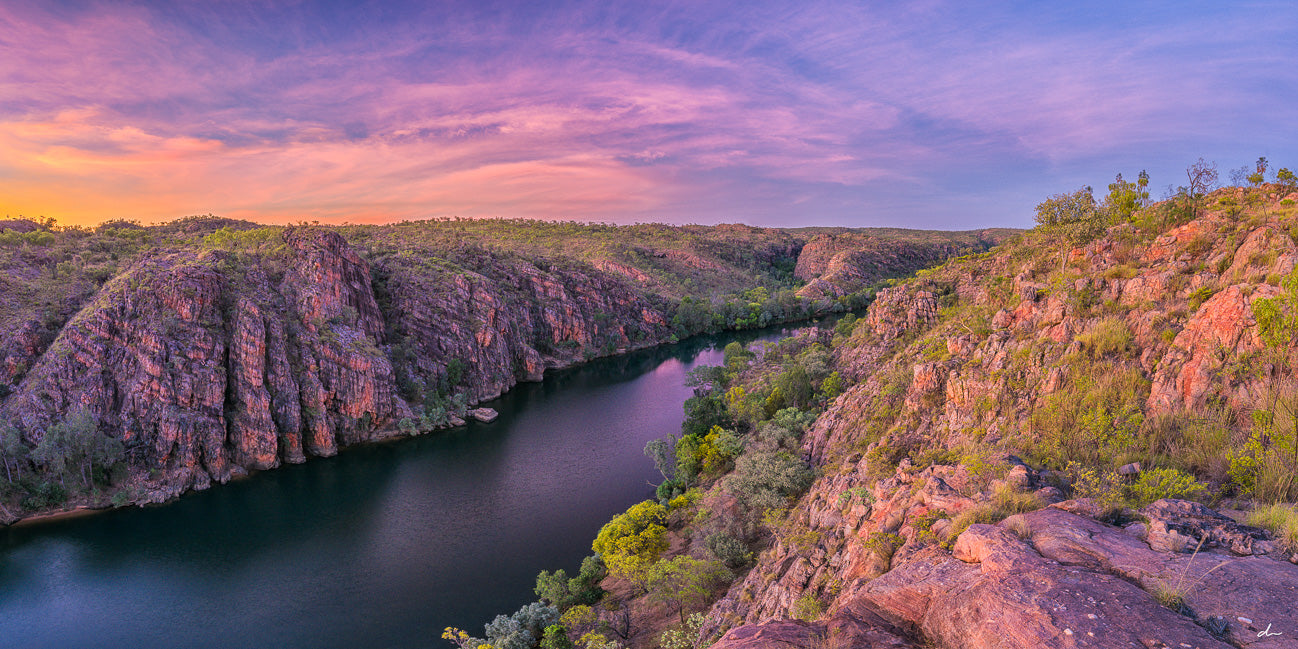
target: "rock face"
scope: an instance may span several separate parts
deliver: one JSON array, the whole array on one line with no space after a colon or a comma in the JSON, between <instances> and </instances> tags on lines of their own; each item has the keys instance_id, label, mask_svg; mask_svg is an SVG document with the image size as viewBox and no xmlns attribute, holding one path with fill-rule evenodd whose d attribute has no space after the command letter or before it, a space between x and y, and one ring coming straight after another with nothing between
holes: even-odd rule
<instances>
[{"instance_id":1,"label":"rock face","mask_svg":"<svg viewBox=\"0 0 1298 649\"><path fill-rule=\"evenodd\" d=\"M478 408L467 411L467 415L472 417L480 422L489 423L497 419L499 415L496 410L489 408Z\"/></svg>"},{"instance_id":2,"label":"rock face","mask_svg":"<svg viewBox=\"0 0 1298 649\"><path fill-rule=\"evenodd\" d=\"M102 225L94 234L61 233L27 220L0 223L0 229L39 244L1 250L0 294L8 301L0 316L0 419L16 428L29 449L38 445L51 426L83 411L98 423L98 432L124 443L129 477L114 484L133 502L156 502L252 471L334 454L347 445L461 423L468 407L499 396L520 381L537 381L548 370L666 342L677 332L671 321L681 294L715 297L750 290L762 277L783 282L806 239L792 233L737 225L625 228L533 223L475 226L476 235L453 223L413 224L375 228L260 228L251 223L205 216L150 228L122 222ZM908 272L954 245L891 242L884 246ZM57 293L39 295L57 274ZM488 422L494 415L479 409L469 416ZM76 272L89 259L99 264L94 271ZM508 245L512 236L542 244Z\"/></svg>"},{"instance_id":3,"label":"rock face","mask_svg":"<svg viewBox=\"0 0 1298 649\"><path fill-rule=\"evenodd\" d=\"M825 551L779 561L783 571L772 575L759 568L712 609L714 620L743 619L719 640L725 647L820 647L835 636L829 630L846 618L873 621L854 627L874 634L870 642L829 646L1045 647L1298 647L1292 615L1292 599L1298 596L1298 568L1280 556L1243 556L1209 549L1195 553L1160 550L1122 530L1067 510L1087 510L1091 505L1069 502L1019 515L997 525L971 524L947 551L912 527L934 509L931 495L924 495L900 510L894 504L878 504L879 512L857 524L853 511L846 516L812 511L812 526L823 534ZM783 619L792 610L793 594L816 588L816 584L834 584L827 620L814 625ZM888 530L898 531L905 544L897 550L886 573L862 569L865 539ZM1196 503L1161 501L1158 510L1194 510L1197 516L1220 517ZM1171 594L1183 599L1175 610L1159 599ZM1258 636L1269 625L1274 636ZM776 557L790 551L777 545Z\"/></svg>"},{"instance_id":4,"label":"rock face","mask_svg":"<svg viewBox=\"0 0 1298 649\"><path fill-rule=\"evenodd\" d=\"M453 359L459 360L471 402L495 399L519 380L539 380L546 369L567 366L596 355L607 355L656 344L670 336L669 315L619 276L557 268L543 270L527 260L513 260L504 264L482 264L477 272L461 270L432 271L395 260L386 261L381 269L390 295L394 343L402 348L402 383L417 386L405 396L412 399L447 379L447 367Z\"/></svg>"},{"instance_id":5,"label":"rock face","mask_svg":"<svg viewBox=\"0 0 1298 649\"><path fill-rule=\"evenodd\" d=\"M889 642L929 647L1298 647L1298 556L1262 530L1240 524L1200 503L1164 498L1131 513L1141 521L1119 527L1108 523L1101 507L1087 499L1064 501L1059 474L1034 470L1012 455L1080 417L1067 407L1099 390L1146 422L1165 424L1182 435L1198 435L1204 412L1226 412L1244 422L1298 366L1294 348L1266 349L1258 319L1260 300L1288 299L1285 281L1298 257L1288 209L1283 217L1247 219L1215 212L1155 236L1124 225L1085 245L1042 262L1021 248L964 258L902 285L881 291L849 341L837 350L836 367L850 383L804 435L802 449L822 475L798 502L752 568L711 609L703 634L727 648L836 646L828 629L844 616L878 621ZM1139 454L1145 469L1116 452L1104 460L1126 484L1135 484L1161 461ZM1075 441L1057 457L1038 445L1034 450L1060 465L1101 441ZM827 270L840 252L825 240L814 262ZM1271 215L1284 209L1286 196L1263 195ZM796 621L810 600L824 614L813 621ZM1024 508L1006 518L1004 494Z\"/></svg>"},{"instance_id":6,"label":"rock face","mask_svg":"<svg viewBox=\"0 0 1298 649\"><path fill-rule=\"evenodd\" d=\"M221 252L158 252L146 255L113 280L65 326L46 351L37 332L25 328L6 341L8 367L35 362L0 411L35 446L49 425L84 409L100 422L100 431L125 442L140 501L157 501L246 472L337 453L339 447L398 434L398 422L413 415L410 403L448 383L452 360L460 365L455 381L471 403L496 397L519 380L538 380L545 369L660 342L669 336L666 314L615 276L571 270L542 270L527 262L490 266L493 274L418 272L411 265L389 260L377 283L369 265L338 233L316 228L290 228L282 232L283 249L278 258L248 258ZM376 284L389 302L387 312L378 305ZM494 419L485 408L477 418Z\"/></svg>"},{"instance_id":7,"label":"rock face","mask_svg":"<svg viewBox=\"0 0 1298 649\"><path fill-rule=\"evenodd\" d=\"M288 271L273 279L261 265L240 266L228 255L212 251L195 257L177 252L150 255L113 280L68 324L2 409L33 444L48 426L70 412L85 410L99 420L101 431L121 439L127 446L131 465L143 475L152 469L163 476L143 486L142 500L158 500L250 470L336 453L339 446L380 436L410 410L395 394L392 367L381 350L384 320L374 300L368 267L335 232L289 229L284 234Z\"/></svg>"},{"instance_id":8,"label":"rock face","mask_svg":"<svg viewBox=\"0 0 1298 649\"><path fill-rule=\"evenodd\" d=\"M868 648L873 649L917 649L921 646L907 639L905 633L871 611L863 610L864 617L850 610L845 610L822 623L808 623L792 620L783 620L737 627L728 632L719 640L710 646L719 649L786 649L790 647L821 647L828 649Z\"/></svg>"},{"instance_id":9,"label":"rock face","mask_svg":"<svg viewBox=\"0 0 1298 649\"><path fill-rule=\"evenodd\" d=\"M837 259L840 263L849 255L862 252L871 256L870 265L873 269L858 268L851 272L868 271L878 279L889 277L888 272L926 266L939 262L957 253L961 247L982 251L1003 241L1014 231L999 229L955 233L942 233L950 240L938 242L926 242L916 245L917 239L901 240L868 233L850 232L816 235L807 242L798 258L794 273L797 278L807 281L834 273ZM912 263L921 257L922 263Z\"/></svg>"},{"instance_id":10,"label":"rock face","mask_svg":"<svg viewBox=\"0 0 1298 649\"><path fill-rule=\"evenodd\" d=\"M810 239L799 254L794 273L797 278L809 282L798 293L800 297L813 300L833 299L862 289L881 280L906 274L918 268L927 267L966 250L980 252L1007 238L1009 231L999 230L960 232L954 241L926 242L907 241L860 233L821 234Z\"/></svg>"},{"instance_id":11,"label":"rock face","mask_svg":"<svg viewBox=\"0 0 1298 649\"><path fill-rule=\"evenodd\" d=\"M221 251L157 250L138 259L109 282L54 336L36 320L24 323L0 345L0 378L14 388L0 406L0 414L19 429L28 445L37 445L49 426L81 410L97 419L101 432L125 443L136 501L158 501L250 471L335 453L342 446L393 435L430 392L462 391L470 403L493 398L520 380L538 380L545 369L660 342L670 335L666 313L616 276L589 269L542 269L524 261L488 264L489 273L427 272L422 260L390 259L377 270L337 233L319 228L289 228L280 234L282 246L275 255L243 255ZM453 360L459 377L449 381Z\"/></svg>"}]
</instances>

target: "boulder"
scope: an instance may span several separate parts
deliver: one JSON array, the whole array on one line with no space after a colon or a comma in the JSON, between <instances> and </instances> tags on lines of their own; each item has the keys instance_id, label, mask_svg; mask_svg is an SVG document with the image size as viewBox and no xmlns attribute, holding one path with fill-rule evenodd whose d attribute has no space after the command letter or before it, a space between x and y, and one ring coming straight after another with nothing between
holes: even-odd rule
<instances>
[{"instance_id":1,"label":"boulder","mask_svg":"<svg viewBox=\"0 0 1298 649\"><path fill-rule=\"evenodd\" d=\"M468 416L482 423L489 423L497 419L499 415L497 411L491 408L482 407L484 408L471 409L467 413Z\"/></svg>"},{"instance_id":2,"label":"boulder","mask_svg":"<svg viewBox=\"0 0 1298 649\"><path fill-rule=\"evenodd\" d=\"M1193 552L1196 548L1209 550L1219 548L1227 550L1236 555L1268 554L1276 549L1264 530L1241 524L1197 502L1167 499L1161 499L1142 509L1140 513L1149 519L1148 530L1148 542L1154 550Z\"/></svg>"},{"instance_id":3,"label":"boulder","mask_svg":"<svg viewBox=\"0 0 1298 649\"><path fill-rule=\"evenodd\" d=\"M905 634L871 611L842 610L825 622L813 623L783 619L741 626L730 630L710 648L717 649L846 649L852 648L885 649L918 649L919 645L907 638Z\"/></svg>"},{"instance_id":4,"label":"boulder","mask_svg":"<svg viewBox=\"0 0 1298 649\"><path fill-rule=\"evenodd\" d=\"M972 564L933 548L866 585L860 597L894 625L918 629L922 635L940 647L982 648L1095 646L1102 647L1180 647L1221 648L1230 647L1187 618L1165 608L1134 584L1113 575L1049 561L1008 531L986 525L974 525L957 539L957 555Z\"/></svg>"}]
</instances>

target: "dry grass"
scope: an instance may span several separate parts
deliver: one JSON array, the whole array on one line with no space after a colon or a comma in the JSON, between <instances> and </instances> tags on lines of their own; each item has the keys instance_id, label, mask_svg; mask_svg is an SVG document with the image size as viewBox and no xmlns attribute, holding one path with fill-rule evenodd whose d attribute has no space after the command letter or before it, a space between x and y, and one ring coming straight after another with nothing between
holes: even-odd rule
<instances>
[{"instance_id":1,"label":"dry grass","mask_svg":"<svg viewBox=\"0 0 1298 649\"><path fill-rule=\"evenodd\" d=\"M1273 504L1257 508L1249 514L1246 519L1247 524L1266 529L1272 533L1289 551L1298 551L1298 506L1287 504Z\"/></svg>"},{"instance_id":2,"label":"dry grass","mask_svg":"<svg viewBox=\"0 0 1298 649\"><path fill-rule=\"evenodd\" d=\"M1045 503L1036 493L1022 492L1009 485L1000 485L993 493L990 501L960 513L953 521L948 539L953 540L971 525L976 523L993 524L1001 521L1013 515L1037 510L1045 507Z\"/></svg>"}]
</instances>

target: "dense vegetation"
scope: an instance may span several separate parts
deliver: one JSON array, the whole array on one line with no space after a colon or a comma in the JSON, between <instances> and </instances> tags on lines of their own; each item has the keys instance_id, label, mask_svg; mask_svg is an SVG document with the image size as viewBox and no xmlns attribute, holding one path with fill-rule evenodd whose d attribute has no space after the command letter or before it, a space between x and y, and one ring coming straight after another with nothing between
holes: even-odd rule
<instances>
[{"instance_id":1,"label":"dense vegetation","mask_svg":"<svg viewBox=\"0 0 1298 649\"><path fill-rule=\"evenodd\" d=\"M1246 242L1275 233L1298 245L1298 208L1288 196L1298 189L1293 172L1280 168L1268 184L1265 158L1253 167L1231 173L1238 186L1216 189L1216 168L1201 160L1187 170L1187 185L1169 188L1161 202L1151 200L1147 173L1130 183L1119 175L1099 201L1090 187L1048 198L1037 207L1038 227L991 251L963 256L899 284L898 291L934 295L939 308L931 321L892 340L849 314L830 332L809 332L763 348L726 347L724 366L696 369L681 434L651 442L644 451L663 475L656 500L638 503L603 527L578 581L560 589L564 574L541 573L535 593L560 617L534 636L542 647L700 646L705 618L699 611L752 566L758 553L777 544L808 556L819 540L802 518L789 515L816 477L867 465L873 481L938 465L953 465L973 478L981 504L938 526L947 514L937 509L920 519L918 541L947 545L972 523L995 522L1045 505L1040 494L1018 490L1003 479L1021 457L1067 497L1090 498L1116 520L1139 518L1135 510L1165 497L1254 509L1248 522L1271 529L1282 544L1298 546L1298 463L1298 269L1277 273L1277 250L1235 254ZM1161 356L1191 353L1197 331L1185 331L1204 304L1231 285L1266 295L1251 301L1260 348L1237 355L1219 354L1221 368L1210 374L1208 395L1191 405L1154 408L1149 403ZM1030 302L1061 307L1072 325L1061 334L1007 327L1015 309ZM803 438L822 410L831 405L848 439L811 453ZM920 387L918 375L930 370L962 376L964 401L952 405L940 389ZM818 618L835 584L815 584L789 611L794 617ZM1147 298L1115 299L1095 278L1111 281L1160 279ZM896 534L876 533L863 541L887 568L889 556L907 540ZM841 492L840 508L873 499L868 488ZM1170 273L1147 251L1170 246ZM456 640L467 649L483 642L464 635ZM1181 227L1206 217L1198 232Z\"/></svg>"},{"instance_id":2,"label":"dense vegetation","mask_svg":"<svg viewBox=\"0 0 1298 649\"><path fill-rule=\"evenodd\" d=\"M669 628L662 641L667 646L690 646L689 634L680 631L699 622L689 614L708 602L738 574L750 567L758 551L770 543L770 534L797 534L784 523L789 508L814 480L815 472L800 450L801 437L820 412L842 389L842 377L832 369L832 346L843 344L858 319L849 313L828 330L809 329L784 340L751 348L733 342L724 349L724 366L696 368L688 379L696 394L685 403L686 417L680 433L651 441L644 451L664 475L655 500L637 503L605 525L591 545L595 554L584 560L579 576L569 579L563 570L538 574L536 593L540 600L509 617L502 615L487 627L487 638L476 638L459 629L448 628L444 637L467 649L488 645L498 648L503 639L496 630L508 619L531 616L533 611L546 611L545 625L533 624L532 641L545 648L580 646L594 649L618 646L641 629L637 601L668 611L679 627ZM687 534L689 552L669 555L669 536ZM605 592L599 585L604 579L619 592Z\"/></svg>"}]
</instances>

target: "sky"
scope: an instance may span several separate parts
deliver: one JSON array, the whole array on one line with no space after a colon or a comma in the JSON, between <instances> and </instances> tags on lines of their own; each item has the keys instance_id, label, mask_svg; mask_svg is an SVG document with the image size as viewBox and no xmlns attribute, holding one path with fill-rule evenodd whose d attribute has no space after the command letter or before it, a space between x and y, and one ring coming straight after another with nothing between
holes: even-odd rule
<instances>
[{"instance_id":1,"label":"sky","mask_svg":"<svg viewBox=\"0 0 1298 649\"><path fill-rule=\"evenodd\" d=\"M1218 164L1222 176L1265 155L1274 165L1298 168L1298 2L1041 2L653 1L242 2L233 0L142 2L5 2L0 3L0 215L47 216L71 226L122 218L148 223L207 213L262 222L370 223L436 217L518 217L612 222L743 223L765 226L841 225L960 229L1031 226L1033 206L1050 194L1105 184L1147 168L1155 188L1185 183L1184 169L1200 157Z\"/></svg>"}]
</instances>

